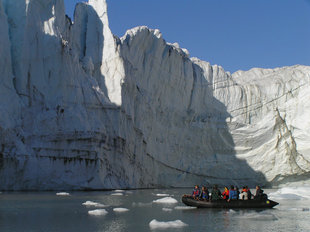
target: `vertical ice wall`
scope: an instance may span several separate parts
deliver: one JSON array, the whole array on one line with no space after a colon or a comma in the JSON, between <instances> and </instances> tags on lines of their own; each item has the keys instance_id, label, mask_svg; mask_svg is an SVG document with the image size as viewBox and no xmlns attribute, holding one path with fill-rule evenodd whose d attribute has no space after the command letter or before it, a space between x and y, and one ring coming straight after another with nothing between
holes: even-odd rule
<instances>
[{"instance_id":1,"label":"vertical ice wall","mask_svg":"<svg viewBox=\"0 0 310 232\"><path fill-rule=\"evenodd\" d=\"M106 0L91 0L87 3L77 3L73 21L65 17L63 0L28 0L20 1L0 0L0 140L1 144L0 159L0 189L91 189L189 186L195 183L242 184L270 183L275 184L300 181L307 182L309 173L309 147L307 142L309 138L309 67L303 66L286 67L273 70L256 69L231 75L219 67L189 56L187 51L165 41L159 31L141 27L131 29L121 38L114 37L109 28Z\"/></svg>"}]
</instances>

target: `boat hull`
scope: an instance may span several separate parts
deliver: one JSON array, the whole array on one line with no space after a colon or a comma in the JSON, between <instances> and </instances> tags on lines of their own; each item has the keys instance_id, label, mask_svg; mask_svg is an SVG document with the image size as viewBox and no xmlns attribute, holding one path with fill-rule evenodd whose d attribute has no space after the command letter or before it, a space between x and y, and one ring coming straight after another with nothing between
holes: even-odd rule
<instances>
[{"instance_id":1,"label":"boat hull","mask_svg":"<svg viewBox=\"0 0 310 232\"><path fill-rule=\"evenodd\" d=\"M193 197L189 196L182 196L182 201L185 205L200 208L272 208L280 203L267 199L265 200L230 200L232 201L228 202L225 200L207 201L194 199Z\"/></svg>"}]
</instances>

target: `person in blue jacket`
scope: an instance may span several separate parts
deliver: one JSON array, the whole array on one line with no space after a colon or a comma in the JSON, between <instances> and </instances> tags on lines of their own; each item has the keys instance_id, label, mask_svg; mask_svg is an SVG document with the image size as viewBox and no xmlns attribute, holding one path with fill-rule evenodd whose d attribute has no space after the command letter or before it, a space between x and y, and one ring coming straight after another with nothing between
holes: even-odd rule
<instances>
[{"instance_id":1,"label":"person in blue jacket","mask_svg":"<svg viewBox=\"0 0 310 232\"><path fill-rule=\"evenodd\" d=\"M233 200L237 200L238 199L238 195L236 190L232 184L230 191L229 189L229 197L228 201Z\"/></svg>"},{"instance_id":2,"label":"person in blue jacket","mask_svg":"<svg viewBox=\"0 0 310 232\"><path fill-rule=\"evenodd\" d=\"M203 186L202 189L201 193L199 198L202 200L209 200L209 192L207 188L208 187Z\"/></svg>"}]
</instances>

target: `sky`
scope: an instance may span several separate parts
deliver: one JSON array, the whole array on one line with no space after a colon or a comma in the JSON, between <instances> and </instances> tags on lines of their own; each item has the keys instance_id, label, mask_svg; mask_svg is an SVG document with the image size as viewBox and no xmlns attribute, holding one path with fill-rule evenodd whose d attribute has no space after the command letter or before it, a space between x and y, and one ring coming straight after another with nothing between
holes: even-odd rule
<instances>
[{"instance_id":1,"label":"sky","mask_svg":"<svg viewBox=\"0 0 310 232\"><path fill-rule=\"evenodd\" d=\"M274 68L299 64L310 65L310 0L107 0L108 8L109 23L112 33L119 37L123 36L128 29L143 25L153 29L159 29L167 42L172 43L177 42L182 48L186 48L189 52L191 57L197 57L202 60L222 66L225 70L232 73L238 70L248 70L255 67L264 68ZM67 14L72 17L75 5L79 0L64 0Z\"/></svg>"}]
</instances>

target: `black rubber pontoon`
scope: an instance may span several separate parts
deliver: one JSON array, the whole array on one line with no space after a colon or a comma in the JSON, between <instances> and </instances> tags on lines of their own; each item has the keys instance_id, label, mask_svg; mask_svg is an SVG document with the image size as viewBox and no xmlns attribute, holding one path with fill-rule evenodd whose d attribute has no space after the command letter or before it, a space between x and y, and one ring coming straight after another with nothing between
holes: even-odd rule
<instances>
[{"instance_id":1,"label":"black rubber pontoon","mask_svg":"<svg viewBox=\"0 0 310 232\"><path fill-rule=\"evenodd\" d=\"M184 195L182 198L182 201L185 205L194 207L203 208L271 208L279 204L279 203L276 202L268 199L264 200L232 200L229 202L225 201L227 200L206 201L194 199L193 197Z\"/></svg>"}]
</instances>

